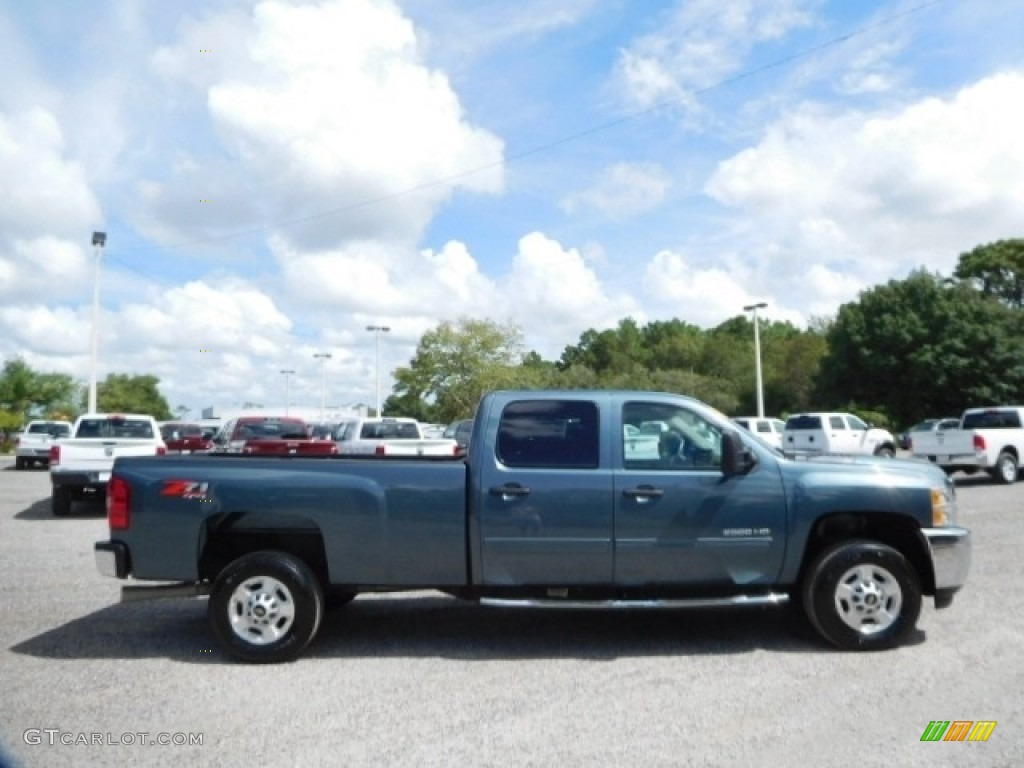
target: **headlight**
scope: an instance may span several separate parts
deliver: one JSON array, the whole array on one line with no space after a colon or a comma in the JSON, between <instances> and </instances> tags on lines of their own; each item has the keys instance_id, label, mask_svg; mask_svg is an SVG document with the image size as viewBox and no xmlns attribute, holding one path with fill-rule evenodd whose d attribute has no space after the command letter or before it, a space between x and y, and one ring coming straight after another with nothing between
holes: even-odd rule
<instances>
[{"instance_id":1,"label":"headlight","mask_svg":"<svg viewBox=\"0 0 1024 768\"><path fill-rule=\"evenodd\" d=\"M942 488L931 488L932 523L933 527L940 527L954 524L956 508L955 492L952 486Z\"/></svg>"}]
</instances>

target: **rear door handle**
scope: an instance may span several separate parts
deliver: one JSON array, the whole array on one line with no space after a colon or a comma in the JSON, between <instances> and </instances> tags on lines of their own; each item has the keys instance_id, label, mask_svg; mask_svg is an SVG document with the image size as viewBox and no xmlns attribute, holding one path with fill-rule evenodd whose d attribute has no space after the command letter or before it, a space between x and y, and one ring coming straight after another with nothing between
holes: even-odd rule
<instances>
[{"instance_id":1,"label":"rear door handle","mask_svg":"<svg viewBox=\"0 0 1024 768\"><path fill-rule=\"evenodd\" d=\"M494 486L489 489L490 494L496 496L501 496L503 500L508 501L518 497L524 497L530 494L531 489L516 483L510 483L502 486Z\"/></svg>"}]
</instances>

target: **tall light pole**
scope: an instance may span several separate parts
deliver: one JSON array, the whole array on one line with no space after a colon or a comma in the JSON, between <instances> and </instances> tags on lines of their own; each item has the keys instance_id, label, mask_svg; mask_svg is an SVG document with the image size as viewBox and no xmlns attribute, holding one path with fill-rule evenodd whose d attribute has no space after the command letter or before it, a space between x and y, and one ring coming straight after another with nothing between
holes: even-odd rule
<instances>
[{"instance_id":1,"label":"tall light pole","mask_svg":"<svg viewBox=\"0 0 1024 768\"><path fill-rule=\"evenodd\" d=\"M99 334L99 300L101 256L106 240L106 232L94 232L92 236L92 244L94 248L94 286L92 318L91 357L87 412L94 414L97 410L97 378Z\"/></svg>"},{"instance_id":2,"label":"tall light pole","mask_svg":"<svg viewBox=\"0 0 1024 768\"><path fill-rule=\"evenodd\" d=\"M745 306L744 311L752 312L754 332L755 348L756 395L757 397L757 415L760 419L764 417L763 384L762 378L761 357L759 335L759 330L758 309L762 309L767 307L766 302L761 302L754 304Z\"/></svg>"},{"instance_id":3,"label":"tall light pole","mask_svg":"<svg viewBox=\"0 0 1024 768\"><path fill-rule=\"evenodd\" d=\"M325 366L326 360L333 356L329 353L314 353L313 357L320 360L321 368L321 395L320 418L321 423L325 421L326 391L326 379Z\"/></svg>"},{"instance_id":4,"label":"tall light pole","mask_svg":"<svg viewBox=\"0 0 1024 768\"><path fill-rule=\"evenodd\" d=\"M377 418L381 416L380 373L380 335L390 331L390 327L378 325L367 325L366 330L375 333L375 382L376 414Z\"/></svg>"},{"instance_id":5,"label":"tall light pole","mask_svg":"<svg viewBox=\"0 0 1024 768\"><path fill-rule=\"evenodd\" d=\"M279 372L285 376L285 416L289 415L290 405L290 376L294 375L296 371L289 369L283 369Z\"/></svg>"}]
</instances>

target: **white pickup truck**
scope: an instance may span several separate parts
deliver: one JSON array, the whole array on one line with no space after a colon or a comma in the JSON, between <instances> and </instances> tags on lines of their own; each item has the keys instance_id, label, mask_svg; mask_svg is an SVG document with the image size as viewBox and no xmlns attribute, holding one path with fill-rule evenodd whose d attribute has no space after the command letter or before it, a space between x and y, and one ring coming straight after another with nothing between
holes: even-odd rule
<instances>
[{"instance_id":1,"label":"white pickup truck","mask_svg":"<svg viewBox=\"0 0 1024 768\"><path fill-rule=\"evenodd\" d=\"M386 457L391 456L450 456L459 455L464 452L456 440L445 438L425 438L416 419L398 417L356 419L343 423L334 434L339 454Z\"/></svg>"},{"instance_id":2,"label":"white pickup truck","mask_svg":"<svg viewBox=\"0 0 1024 768\"><path fill-rule=\"evenodd\" d=\"M70 514L72 501L83 498L87 493L104 493L116 458L126 456L149 456L166 454L166 447L155 419L149 415L91 413L79 417L74 424L69 438L61 439L51 446L49 460L52 491L52 511L56 517Z\"/></svg>"},{"instance_id":3,"label":"white pickup truck","mask_svg":"<svg viewBox=\"0 0 1024 768\"><path fill-rule=\"evenodd\" d=\"M975 407L967 410L961 416L959 428L935 432L912 433L912 456L940 465L948 474L960 470L971 473L984 469L995 481L1010 485L1017 480L1024 451L1024 406Z\"/></svg>"},{"instance_id":4,"label":"white pickup truck","mask_svg":"<svg viewBox=\"0 0 1024 768\"><path fill-rule=\"evenodd\" d=\"M71 435L72 422L59 420L33 420L28 423L23 431L17 439L15 465L15 470L21 470L38 463L45 467L49 464L50 449L55 440Z\"/></svg>"},{"instance_id":5,"label":"white pickup truck","mask_svg":"<svg viewBox=\"0 0 1024 768\"><path fill-rule=\"evenodd\" d=\"M896 454L896 440L890 431L870 426L855 415L847 413L802 413L791 415L786 421L782 436L782 449L787 452L810 454L863 454L891 458Z\"/></svg>"}]
</instances>

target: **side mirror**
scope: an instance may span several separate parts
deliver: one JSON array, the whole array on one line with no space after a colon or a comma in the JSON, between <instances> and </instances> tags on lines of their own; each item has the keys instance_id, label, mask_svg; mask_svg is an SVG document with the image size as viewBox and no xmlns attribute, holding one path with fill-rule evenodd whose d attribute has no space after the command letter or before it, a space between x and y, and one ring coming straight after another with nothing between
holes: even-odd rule
<instances>
[{"instance_id":1,"label":"side mirror","mask_svg":"<svg viewBox=\"0 0 1024 768\"><path fill-rule=\"evenodd\" d=\"M725 478L731 477L748 473L756 465L756 459L735 430L727 430L722 434L721 441L722 471Z\"/></svg>"}]
</instances>

